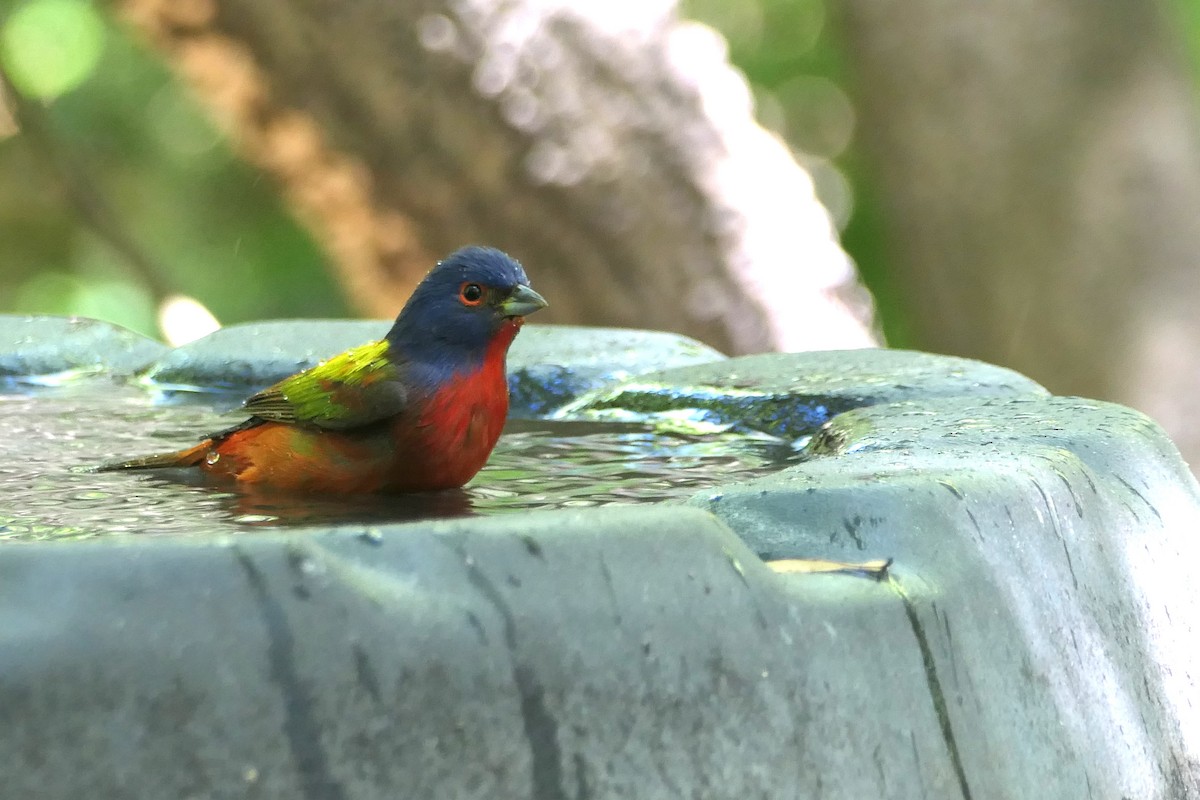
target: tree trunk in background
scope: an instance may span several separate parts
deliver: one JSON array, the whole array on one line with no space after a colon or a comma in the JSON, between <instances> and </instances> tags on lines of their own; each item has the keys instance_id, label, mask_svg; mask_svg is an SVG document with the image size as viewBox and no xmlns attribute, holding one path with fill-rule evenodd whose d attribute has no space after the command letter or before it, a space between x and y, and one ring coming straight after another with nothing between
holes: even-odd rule
<instances>
[{"instance_id":1,"label":"tree trunk in background","mask_svg":"<svg viewBox=\"0 0 1200 800\"><path fill-rule=\"evenodd\" d=\"M1056 391L1127 402L1159 419L1194 463L1200 462L1200 433L1195 410L1200 391L1200 314L1200 132L1195 89L1157 3L1140 0L1026 0L964 3L945 0L843 0L840 18L856 78L862 138L875 163L892 242L890 267L908 292L913 328L922 347L999 362L1025 372Z\"/></svg>"},{"instance_id":2,"label":"tree trunk in background","mask_svg":"<svg viewBox=\"0 0 1200 800\"><path fill-rule=\"evenodd\" d=\"M619 4L616 10L575 11L569 1L517 0L490 3L376 0L118 0L125 15L167 51L232 132L247 158L271 171L338 263L352 296L366 312L390 317L435 258L467 242L491 243L520 257L552 308L538 320L647 327L688 333L727 351L862 346L871 343L871 307L805 174L784 146L753 123L746 84L728 65L721 41L706 28L676 22L672 3Z\"/></svg>"}]
</instances>

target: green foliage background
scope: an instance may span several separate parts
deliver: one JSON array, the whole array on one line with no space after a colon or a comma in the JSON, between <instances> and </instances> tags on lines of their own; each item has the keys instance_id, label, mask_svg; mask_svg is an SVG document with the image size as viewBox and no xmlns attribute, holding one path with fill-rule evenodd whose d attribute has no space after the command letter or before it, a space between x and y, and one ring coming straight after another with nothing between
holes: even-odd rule
<instances>
[{"instance_id":1,"label":"green foliage background","mask_svg":"<svg viewBox=\"0 0 1200 800\"><path fill-rule=\"evenodd\" d=\"M239 161L184 87L152 52L87 0L22 0L0 7L0 63L6 76L6 105L17 112L19 128L0 119L0 312L78 314L103 318L154 336L156 303L169 292L197 297L224 323L275 317L345 316L351 313L316 244L287 212L267 179ZM731 61L744 71L755 93L760 121L780 134L809 168L876 300L886 335L893 345L910 345L902 295L889 279L881 215L873 197L870 170L854 142L854 106L846 89L854 56L842 48L821 0L683 0L682 14L720 29L729 43ZM1176 0L1173 7L1194 64L1200 65L1200 3Z\"/></svg>"},{"instance_id":2,"label":"green foliage background","mask_svg":"<svg viewBox=\"0 0 1200 800\"><path fill-rule=\"evenodd\" d=\"M160 295L173 292L193 296L208 306L223 323L275 317L345 316L350 313L318 247L283 207L269 180L239 161L184 86L166 69L159 57L112 20L78 0L33 0L15 5L0 24L9 25L22 11L39 4L65 5L96 22L102 44L98 59L77 84L49 98L8 86L9 104L38 122L0 140L0 312L78 314L106 319L150 335L156 335L155 308ZM70 60L75 54L39 46L34 69L55 72L54 60ZM147 263L139 269L127 252L112 244L115 236L128 241ZM17 83L11 46L0 50L6 73ZM97 227L97 215L109 223Z\"/></svg>"}]
</instances>

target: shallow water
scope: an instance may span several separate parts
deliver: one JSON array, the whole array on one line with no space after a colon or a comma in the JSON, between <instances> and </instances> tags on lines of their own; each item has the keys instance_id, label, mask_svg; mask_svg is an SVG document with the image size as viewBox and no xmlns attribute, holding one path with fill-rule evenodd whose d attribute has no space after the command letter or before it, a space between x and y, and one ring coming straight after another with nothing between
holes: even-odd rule
<instances>
[{"instance_id":1,"label":"shallow water","mask_svg":"<svg viewBox=\"0 0 1200 800\"><path fill-rule=\"evenodd\" d=\"M78 470L115 458L181 448L240 419L216 411L217 406L234 407L238 398L203 398L165 404L137 387L94 379L0 396L0 541L79 538L125 534L230 534L259 527L304 524L375 523L544 509L682 500L707 487L774 472L796 459L796 451L785 442L728 433L698 435L658 432L647 426L538 421L511 421L486 468L462 491L385 497L319 498L242 492L228 486L206 484L190 470L93 474Z\"/></svg>"}]
</instances>

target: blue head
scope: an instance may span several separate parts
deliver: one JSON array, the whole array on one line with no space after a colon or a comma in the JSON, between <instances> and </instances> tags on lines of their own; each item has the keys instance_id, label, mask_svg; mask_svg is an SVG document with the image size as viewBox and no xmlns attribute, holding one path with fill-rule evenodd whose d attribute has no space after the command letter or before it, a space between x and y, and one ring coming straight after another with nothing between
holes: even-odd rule
<instances>
[{"instance_id":1,"label":"blue head","mask_svg":"<svg viewBox=\"0 0 1200 800\"><path fill-rule=\"evenodd\" d=\"M386 337L391 346L415 361L459 365L478 363L501 330L508 330L515 334L519 319L546 306L545 300L532 289L521 265L503 252L492 248L469 246L454 252L435 266L415 289Z\"/></svg>"}]
</instances>

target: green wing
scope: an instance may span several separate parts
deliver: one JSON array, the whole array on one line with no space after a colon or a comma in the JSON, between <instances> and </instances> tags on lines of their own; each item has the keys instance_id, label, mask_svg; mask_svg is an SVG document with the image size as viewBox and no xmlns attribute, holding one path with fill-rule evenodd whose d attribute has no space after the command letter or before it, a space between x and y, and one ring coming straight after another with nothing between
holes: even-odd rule
<instances>
[{"instance_id":1,"label":"green wing","mask_svg":"<svg viewBox=\"0 0 1200 800\"><path fill-rule=\"evenodd\" d=\"M287 378L249 398L243 405L244 411L263 420L332 429L347 429L364 426L402 412L408 401L400 369L388 356L389 346L386 339L355 347L309 369Z\"/></svg>"}]
</instances>

